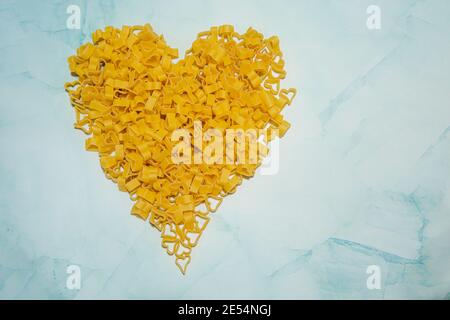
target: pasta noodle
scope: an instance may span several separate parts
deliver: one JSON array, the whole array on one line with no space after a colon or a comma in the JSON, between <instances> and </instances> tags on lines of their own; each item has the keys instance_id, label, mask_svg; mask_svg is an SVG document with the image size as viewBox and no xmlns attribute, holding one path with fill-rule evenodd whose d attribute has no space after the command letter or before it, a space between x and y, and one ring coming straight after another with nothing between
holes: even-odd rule
<instances>
[{"instance_id":1,"label":"pasta noodle","mask_svg":"<svg viewBox=\"0 0 450 320\"><path fill-rule=\"evenodd\" d=\"M280 115L284 107L291 104L296 93L295 89L280 89L280 82L286 75L278 37L266 38L251 27L243 34L237 33L232 25L222 25L200 33L183 59L176 61L179 51L168 46L162 36L155 33L150 25L140 26L123 26L120 30L110 26L93 32L92 41L79 47L76 54L68 58L70 72L78 79L65 85L75 112L76 120L74 126L89 136L85 143L86 150L98 152L101 166L107 178L117 183L119 190L129 193L133 203L131 214L145 220L161 232L162 246L169 255L174 255L176 264L184 275L191 260L191 252L208 223L212 212L216 211L225 196L234 193L243 180L252 177L262 160L251 163L214 163L174 164L171 158L175 143L171 138L173 131L182 128L195 135L195 121L200 121L204 129L217 128L222 131L228 128L257 129L269 129L270 134L264 135L266 143L277 135L282 138L291 125ZM191 150L195 160L199 153L193 145Z\"/></svg>"}]
</instances>

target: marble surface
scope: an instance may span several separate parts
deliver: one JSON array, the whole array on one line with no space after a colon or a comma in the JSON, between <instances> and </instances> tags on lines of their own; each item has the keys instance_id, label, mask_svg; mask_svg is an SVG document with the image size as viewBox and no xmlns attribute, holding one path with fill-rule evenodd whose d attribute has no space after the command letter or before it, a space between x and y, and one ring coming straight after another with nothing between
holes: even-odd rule
<instances>
[{"instance_id":1,"label":"marble surface","mask_svg":"<svg viewBox=\"0 0 450 320\"><path fill-rule=\"evenodd\" d=\"M450 299L450 41L450 2L434 0L267 1L262 4L256 1L25 1L3 0L0 4L0 266L0 298L83 299L117 298L158 299L172 298L323 299ZM170 44L185 52L197 32L222 23L232 23L241 33L250 25L267 35L279 34L288 72L285 86L297 87L301 93L285 114L293 126L280 145L280 171L274 176L259 176L243 185L237 194L227 198L212 220L193 255L187 276L181 275L170 257L161 250L158 232L129 214L131 201L103 176L96 154L83 151L83 135L72 128L74 114L62 85L70 78L66 58L97 29L107 25L142 24L149 22ZM73 30L66 28L67 8L71 3L81 8L81 28ZM375 4L381 9L381 30L367 29L367 6ZM66 285L68 265L79 265L81 272L81 289L70 290ZM380 269L380 288L370 290L367 285L369 265Z\"/></svg>"}]
</instances>

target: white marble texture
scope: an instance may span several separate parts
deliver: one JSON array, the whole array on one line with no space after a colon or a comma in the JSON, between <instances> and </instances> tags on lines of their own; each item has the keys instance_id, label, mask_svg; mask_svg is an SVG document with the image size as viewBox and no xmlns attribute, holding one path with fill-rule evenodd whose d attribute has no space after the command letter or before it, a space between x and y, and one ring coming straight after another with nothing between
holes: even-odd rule
<instances>
[{"instance_id":1,"label":"white marble texture","mask_svg":"<svg viewBox=\"0 0 450 320\"><path fill-rule=\"evenodd\" d=\"M450 1L434 0L265 1L87 1L23 1L5 0L0 2L0 282L0 298L82 299L87 298L178 298L401 299L449 299L450 292ZM74 114L62 85L70 79L66 58L97 29L107 25L142 24L149 22L170 44L185 52L197 32L222 23L232 23L241 33L250 25L267 35L279 34L288 72L284 87L298 87L300 94L285 114L293 126L281 143L281 165L278 175L257 177L244 183L237 194L227 198L212 220L195 251L187 276L181 276L172 259L161 250L158 232L129 214L131 201L103 176L96 154L83 151L83 135L72 128ZM81 290L67 290L66 285L66 266L78 264L83 272ZM79 4L82 13L81 30L68 30L66 9L69 4ZM381 30L368 30L366 9L371 3L381 7ZM381 289L369 290L366 286L366 267L377 264L381 271Z\"/></svg>"}]
</instances>

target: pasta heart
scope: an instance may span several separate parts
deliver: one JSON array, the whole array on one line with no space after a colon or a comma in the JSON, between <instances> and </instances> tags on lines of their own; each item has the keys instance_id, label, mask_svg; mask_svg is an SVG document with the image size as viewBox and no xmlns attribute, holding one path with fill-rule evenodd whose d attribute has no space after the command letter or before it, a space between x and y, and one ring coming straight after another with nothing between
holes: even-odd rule
<instances>
[{"instance_id":1,"label":"pasta heart","mask_svg":"<svg viewBox=\"0 0 450 320\"><path fill-rule=\"evenodd\" d=\"M92 34L92 41L79 47L76 54L68 58L71 74L78 79L65 85L76 116L74 127L83 131L88 137L85 142L85 150L98 152L101 166L107 178L116 183L121 191L128 192L134 204L130 213L148 222L161 232L162 246L170 255L174 255L176 264L184 275L191 258L191 252L209 222L211 213L216 211L224 197L235 192L244 179L252 177L268 150L268 142L277 137L283 137L290 125L281 114L284 107L290 105L296 93L296 89L281 89L281 81L286 75L278 37L266 37L250 27L244 34L236 33L232 25L222 25L200 33L183 59L178 60L178 50L168 46L162 36L155 33L150 25L141 26L124 26L120 29L109 26Z\"/></svg>"}]
</instances>

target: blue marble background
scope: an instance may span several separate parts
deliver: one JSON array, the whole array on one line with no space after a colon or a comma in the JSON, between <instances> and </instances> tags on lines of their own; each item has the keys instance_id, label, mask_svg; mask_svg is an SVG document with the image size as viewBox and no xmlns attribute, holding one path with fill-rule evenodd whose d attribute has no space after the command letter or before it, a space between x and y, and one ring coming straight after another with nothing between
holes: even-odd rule
<instances>
[{"instance_id":1,"label":"blue marble background","mask_svg":"<svg viewBox=\"0 0 450 320\"><path fill-rule=\"evenodd\" d=\"M0 8L0 298L15 299L168 298L409 299L450 299L450 2L436 0L260 1L181 1L23 1L1 0ZM227 199L215 215L194 253L187 276L181 276L172 259L162 251L158 232L129 214L131 201L103 176L95 153L84 152L83 134L72 129L74 115L62 86L70 77L66 60L80 44L89 40L92 32L107 25L142 24L148 22L181 52L188 48L196 33L213 25L232 23L241 33L250 25L267 35L279 35L289 74L284 85L297 87L301 93L285 114L293 126L281 143L281 166L278 175L257 177L245 183L237 194ZM67 265L79 264L82 274L81 290L66 289ZM66 9L71 3L81 7L81 30L66 29ZM381 30L370 30L366 27L367 7L372 4L381 7ZM375 264L381 269L381 289L368 290L366 268Z\"/></svg>"}]
</instances>

